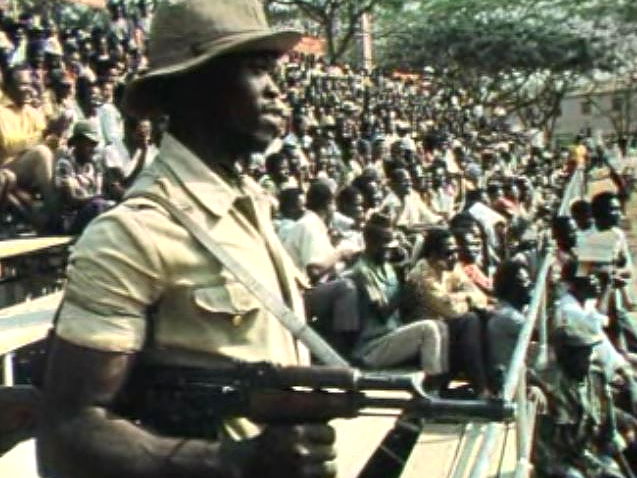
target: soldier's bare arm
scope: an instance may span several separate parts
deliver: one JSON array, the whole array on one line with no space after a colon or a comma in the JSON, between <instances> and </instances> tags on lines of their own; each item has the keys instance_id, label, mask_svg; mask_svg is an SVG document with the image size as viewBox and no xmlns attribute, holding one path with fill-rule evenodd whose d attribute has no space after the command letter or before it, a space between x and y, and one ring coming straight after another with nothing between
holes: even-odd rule
<instances>
[{"instance_id":1,"label":"soldier's bare arm","mask_svg":"<svg viewBox=\"0 0 637 478\"><path fill-rule=\"evenodd\" d=\"M227 478L259 476L266 477L285 476L327 478L335 475L334 431L331 427L321 424L279 425L267 427L262 434L251 440L218 443L201 439L186 439L162 437L149 432L109 412L109 408L124 384L135 358L134 354L102 352L78 346L57 337L53 342L45 382L44 403L38 436L39 463L44 476L54 478Z\"/></svg>"},{"instance_id":2,"label":"soldier's bare arm","mask_svg":"<svg viewBox=\"0 0 637 478\"><path fill-rule=\"evenodd\" d=\"M243 476L237 464L245 461L241 458L229 455L241 453L249 454L250 445L244 441L245 446L226 450L228 457L218 443L201 440L167 438L158 436L110 413L108 409L122 386L135 359L135 354L103 352L77 346L57 337L53 342L45 383L45 400L38 437L38 452L40 464L45 476L58 477L124 478L223 477Z\"/></svg>"}]
</instances>

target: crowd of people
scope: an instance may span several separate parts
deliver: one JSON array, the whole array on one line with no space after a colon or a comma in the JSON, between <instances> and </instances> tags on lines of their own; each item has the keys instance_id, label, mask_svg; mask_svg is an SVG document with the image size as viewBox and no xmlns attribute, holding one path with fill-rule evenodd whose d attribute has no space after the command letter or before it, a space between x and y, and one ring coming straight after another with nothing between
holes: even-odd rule
<instances>
[{"instance_id":1,"label":"crowd of people","mask_svg":"<svg viewBox=\"0 0 637 478\"><path fill-rule=\"evenodd\" d=\"M549 148L535 131L513 130L501 114L494 114L466 91L449 89L443 76L430 71L407 78L327 64L321 57L291 52L271 67L263 59L250 66L271 71L281 101L264 113L288 118L287 127L262 153L254 153L218 174L237 181L254 180L267 203L274 230L301 287L306 316L340 353L361 368L411 367L425 372L427 389L442 396L497 397L525 318L541 260L553 239L557 248L550 278L550 322L554 337L554 364L530 378L546 394L548 412L539 422L536 467L545 476L622 476L614 460L619 451L604 432L610 418L603 408L599 384L611 383L624 410L611 408L625 439L635 438L637 391L633 385L637 331L628 312L637 305L632 290L632 256L618 221L630 191L616 166L626 149L611 157L606 147L577 138L569 148ZM0 207L5 221L22 222L42 234L80 234L93 219L121 202L136 179L144 183L146 172L159 153L170 118L165 115L129 116L122 102L126 83L145 74L153 4L140 0L136 3L108 2L108 21L89 29L56 24L55 16L37 11L21 13L16 19L3 14L0 53L3 83L0 110ZM587 194L573 202L567 215L557 214L565 187L575 171L584 171ZM235 208L257 223L264 220L253 204L236 197ZM231 322L238 328L252 311L235 300ZM211 210L222 211L226 200L211 192ZM198 168L183 173L198 189ZM128 94L126 106L150 112ZM62 337L75 337L68 318ZM459 376L468 382L466 387L450 387ZM200 89L191 95L216 95L217 91ZM245 107L237 100L235 116ZM78 263L89 260L79 253Z\"/></svg>"}]
</instances>

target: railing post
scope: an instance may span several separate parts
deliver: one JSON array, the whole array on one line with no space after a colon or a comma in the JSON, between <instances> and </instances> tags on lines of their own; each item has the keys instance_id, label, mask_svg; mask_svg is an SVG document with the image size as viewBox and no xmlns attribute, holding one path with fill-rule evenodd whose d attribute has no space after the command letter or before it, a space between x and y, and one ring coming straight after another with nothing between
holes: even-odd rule
<instances>
[{"instance_id":1,"label":"railing post","mask_svg":"<svg viewBox=\"0 0 637 478\"><path fill-rule=\"evenodd\" d=\"M8 352L2 357L3 377L3 385L10 386L14 385L14 372L13 374L14 352Z\"/></svg>"},{"instance_id":2,"label":"railing post","mask_svg":"<svg viewBox=\"0 0 637 478\"><path fill-rule=\"evenodd\" d=\"M521 460L526 460L529 448L528 435L529 437L528 422L528 414L526 382L526 365L523 364L520 369L517 389L516 394L516 404L517 406L516 421L517 457L519 462Z\"/></svg>"},{"instance_id":3,"label":"railing post","mask_svg":"<svg viewBox=\"0 0 637 478\"><path fill-rule=\"evenodd\" d=\"M538 333L539 345L538 354L535 361L536 368L541 369L545 368L545 367L548 362L548 335L547 312L547 288L545 287L542 292L541 301L538 313L539 314L538 321Z\"/></svg>"}]
</instances>

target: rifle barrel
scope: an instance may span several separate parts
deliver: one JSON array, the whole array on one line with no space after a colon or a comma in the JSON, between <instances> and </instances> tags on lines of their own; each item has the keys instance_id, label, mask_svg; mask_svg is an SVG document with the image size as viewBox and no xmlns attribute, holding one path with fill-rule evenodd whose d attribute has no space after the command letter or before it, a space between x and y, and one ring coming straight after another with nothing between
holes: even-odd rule
<instances>
[{"instance_id":1,"label":"rifle barrel","mask_svg":"<svg viewBox=\"0 0 637 478\"><path fill-rule=\"evenodd\" d=\"M362 408L385 409L400 409L419 417L426 418L455 419L478 419L490 421L511 421L515 415L515 405L501 400L463 400L441 399L426 397L400 398L388 397L374 397L366 395L361 404Z\"/></svg>"}]
</instances>

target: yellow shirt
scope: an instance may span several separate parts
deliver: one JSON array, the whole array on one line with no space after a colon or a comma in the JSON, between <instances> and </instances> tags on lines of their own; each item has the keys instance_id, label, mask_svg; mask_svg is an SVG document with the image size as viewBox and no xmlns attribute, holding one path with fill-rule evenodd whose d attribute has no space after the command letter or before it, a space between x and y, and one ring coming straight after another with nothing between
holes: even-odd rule
<instances>
[{"instance_id":1,"label":"yellow shirt","mask_svg":"<svg viewBox=\"0 0 637 478\"><path fill-rule=\"evenodd\" d=\"M19 108L6 98L0 106L0 166L9 162L19 154L43 141L43 133L46 127L46 122L42 111L29 105Z\"/></svg>"},{"instance_id":2,"label":"yellow shirt","mask_svg":"<svg viewBox=\"0 0 637 478\"><path fill-rule=\"evenodd\" d=\"M424 317L434 319L451 319L467 312L473 307L486 308L488 301L486 295L468 278L458 262L453 271L444 271L440 274L429 265L426 259L421 259L407 277L407 286L420 307L424 308Z\"/></svg>"}]
</instances>

